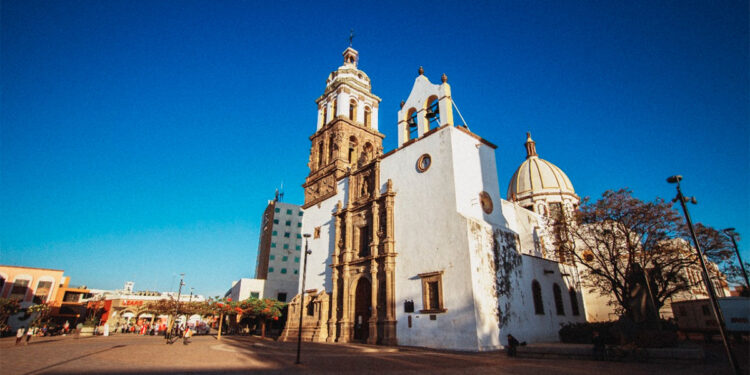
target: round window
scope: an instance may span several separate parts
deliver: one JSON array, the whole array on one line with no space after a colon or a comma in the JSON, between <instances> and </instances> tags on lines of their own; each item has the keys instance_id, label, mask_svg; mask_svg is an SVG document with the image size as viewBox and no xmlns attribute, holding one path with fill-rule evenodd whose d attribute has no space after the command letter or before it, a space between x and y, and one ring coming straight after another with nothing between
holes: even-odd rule
<instances>
[{"instance_id":1,"label":"round window","mask_svg":"<svg viewBox=\"0 0 750 375\"><path fill-rule=\"evenodd\" d=\"M423 172L427 170L431 165L431 158L429 154L423 154L418 160L416 165L417 169L419 172Z\"/></svg>"},{"instance_id":2,"label":"round window","mask_svg":"<svg viewBox=\"0 0 750 375\"><path fill-rule=\"evenodd\" d=\"M487 192L483 191L479 194L481 206L483 210L486 214L491 214L493 210L493 205L492 200L490 196Z\"/></svg>"}]
</instances>

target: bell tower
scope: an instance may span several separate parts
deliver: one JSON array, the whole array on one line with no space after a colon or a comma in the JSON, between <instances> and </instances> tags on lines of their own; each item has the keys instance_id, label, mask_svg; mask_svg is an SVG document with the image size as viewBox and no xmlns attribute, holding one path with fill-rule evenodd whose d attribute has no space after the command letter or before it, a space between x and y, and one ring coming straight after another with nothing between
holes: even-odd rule
<instances>
[{"instance_id":1,"label":"bell tower","mask_svg":"<svg viewBox=\"0 0 750 375\"><path fill-rule=\"evenodd\" d=\"M370 79L364 72L358 69L359 53L350 46L343 53L343 65L328 76L324 93L316 100L318 111L316 132L310 137L311 143L309 165L310 172L303 186L305 190L305 201L303 209L336 195L336 183L339 179L376 159L382 152L382 140L385 136L378 131L378 109L380 98L372 94Z\"/></svg>"}]
</instances>

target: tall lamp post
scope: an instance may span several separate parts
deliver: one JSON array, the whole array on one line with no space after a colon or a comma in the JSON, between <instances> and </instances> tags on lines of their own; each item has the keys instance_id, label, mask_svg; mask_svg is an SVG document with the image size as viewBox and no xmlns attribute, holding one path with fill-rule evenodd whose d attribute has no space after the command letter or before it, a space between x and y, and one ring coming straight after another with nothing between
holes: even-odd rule
<instances>
[{"instance_id":1,"label":"tall lamp post","mask_svg":"<svg viewBox=\"0 0 750 375\"><path fill-rule=\"evenodd\" d=\"M180 274L181 278L179 286L175 309L175 315L174 319L171 320L167 332L165 336L167 340L167 344L171 344L172 343L171 338L171 332L178 315L180 298L181 296L181 290L184 285L185 285L183 281L184 279L184 273Z\"/></svg>"},{"instance_id":2,"label":"tall lamp post","mask_svg":"<svg viewBox=\"0 0 750 375\"><path fill-rule=\"evenodd\" d=\"M697 204L695 197L686 197L682 194L680 186L682 175L676 175L667 178L667 182L676 184L677 195L672 202L678 201L680 202L684 213L685 219L691 234L702 270L704 283L709 294L709 297L712 304L714 315L719 325L719 328L730 365L736 375L740 375L740 368L731 350L727 335L726 328L722 313L716 297L716 293L710 280L708 272L701 248L696 236L689 213L686 202Z\"/></svg>"},{"instance_id":3,"label":"tall lamp post","mask_svg":"<svg viewBox=\"0 0 750 375\"><path fill-rule=\"evenodd\" d=\"M312 253L308 248L308 241L311 235L309 234L304 234L305 242L305 251L303 265L303 271L301 287L301 292L299 306L299 318L298 339L297 352L295 364L300 364L300 357L302 337L303 308L304 302L305 289L306 271L307 261L308 255Z\"/></svg>"},{"instance_id":4,"label":"tall lamp post","mask_svg":"<svg viewBox=\"0 0 750 375\"><path fill-rule=\"evenodd\" d=\"M741 268L742 274L745 280L745 289L744 293L750 293L750 281L748 281L748 276L741 258L740 254L736 240L736 235L735 228L727 228L721 231L731 238L739 263Z\"/></svg>"}]
</instances>

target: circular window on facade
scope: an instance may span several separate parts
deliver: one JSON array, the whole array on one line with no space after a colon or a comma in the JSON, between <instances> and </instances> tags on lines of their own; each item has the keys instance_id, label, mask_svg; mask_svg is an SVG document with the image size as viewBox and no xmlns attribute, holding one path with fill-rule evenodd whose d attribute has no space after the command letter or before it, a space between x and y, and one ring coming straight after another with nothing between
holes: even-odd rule
<instances>
[{"instance_id":1,"label":"circular window on facade","mask_svg":"<svg viewBox=\"0 0 750 375\"><path fill-rule=\"evenodd\" d=\"M480 203L483 210L486 214L491 214L493 211L493 205L492 200L490 196L487 192L483 191L479 194L480 199Z\"/></svg>"},{"instance_id":2,"label":"circular window on facade","mask_svg":"<svg viewBox=\"0 0 750 375\"><path fill-rule=\"evenodd\" d=\"M429 154L423 154L418 160L416 165L417 169L419 172L423 172L427 170L431 165L431 158Z\"/></svg>"}]
</instances>

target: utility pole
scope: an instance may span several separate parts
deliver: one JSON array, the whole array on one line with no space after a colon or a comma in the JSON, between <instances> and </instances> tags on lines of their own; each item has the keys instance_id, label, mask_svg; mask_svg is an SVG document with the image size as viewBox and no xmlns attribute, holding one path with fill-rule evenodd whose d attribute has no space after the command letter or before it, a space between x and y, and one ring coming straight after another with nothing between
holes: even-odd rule
<instances>
[{"instance_id":1,"label":"utility pole","mask_svg":"<svg viewBox=\"0 0 750 375\"><path fill-rule=\"evenodd\" d=\"M305 240L305 253L303 265L303 271L302 278L301 291L299 305L299 318L298 339L297 352L295 364L300 364L300 357L302 337L302 331L303 313L304 303L305 287L306 271L307 261L308 255L312 252L308 248L308 241L311 234L304 234Z\"/></svg>"},{"instance_id":2,"label":"utility pole","mask_svg":"<svg viewBox=\"0 0 750 375\"><path fill-rule=\"evenodd\" d=\"M165 336L167 339L167 344L171 344L172 343L171 339L171 335L172 329L177 318L179 310L179 306L181 295L181 290L184 285L184 273L180 274L181 278L179 286L177 300L176 299L175 313L174 318L171 320Z\"/></svg>"},{"instance_id":3,"label":"utility pole","mask_svg":"<svg viewBox=\"0 0 750 375\"><path fill-rule=\"evenodd\" d=\"M686 203L689 201L697 205L695 197L688 198L683 195L680 187L681 175L676 175L668 178L667 183L676 183L677 195L673 201L679 201L682 207L687 225L694 243L697 254L702 270L704 282L709 295L709 298L712 304L714 315L718 323L720 332L730 365L736 375L740 375L741 372L737 361L732 351L728 338L724 319L719 305L716 296L700 246L695 233Z\"/></svg>"}]
</instances>

